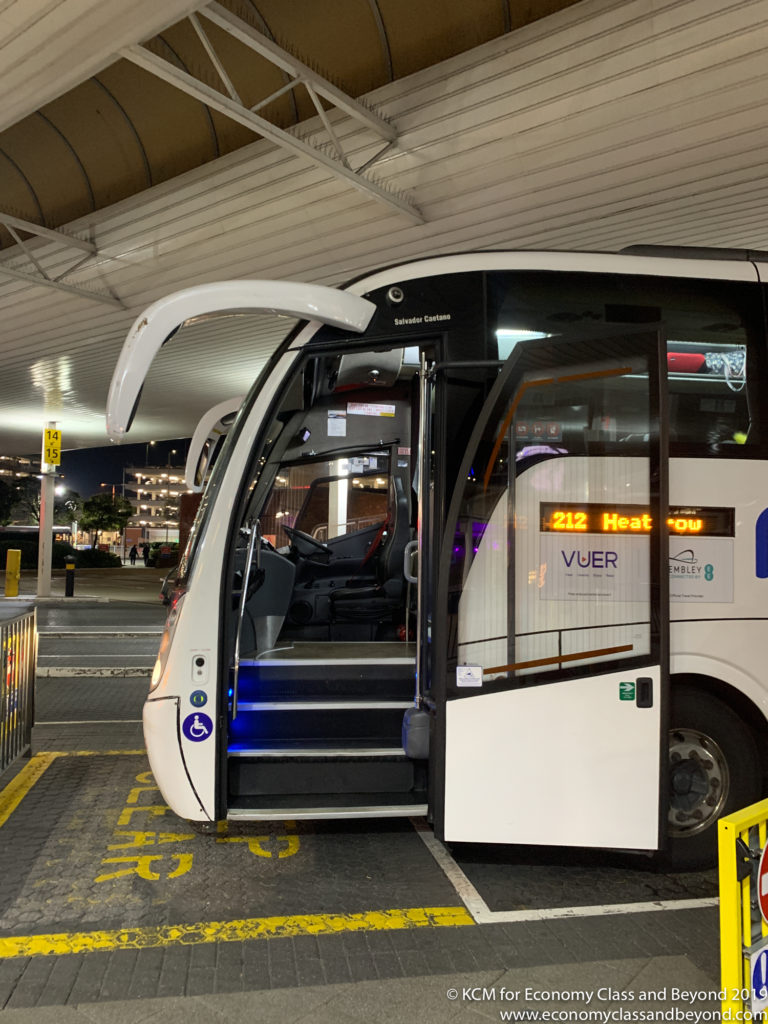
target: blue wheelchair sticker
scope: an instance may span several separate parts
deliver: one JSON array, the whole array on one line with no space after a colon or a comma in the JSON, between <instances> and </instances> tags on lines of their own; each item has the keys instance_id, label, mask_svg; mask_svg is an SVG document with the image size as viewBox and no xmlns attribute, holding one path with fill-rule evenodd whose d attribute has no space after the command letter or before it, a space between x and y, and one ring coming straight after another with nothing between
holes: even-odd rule
<instances>
[{"instance_id":1,"label":"blue wheelchair sticker","mask_svg":"<svg viewBox=\"0 0 768 1024\"><path fill-rule=\"evenodd\" d=\"M768 949L763 949L757 957L753 958L752 971L752 980L753 1008L756 1010L764 1007L768 998ZM759 1007L755 1004L761 1004Z\"/></svg>"},{"instance_id":2,"label":"blue wheelchair sticker","mask_svg":"<svg viewBox=\"0 0 768 1024\"><path fill-rule=\"evenodd\" d=\"M205 740L211 736L213 732L213 724L211 720L205 713L197 712L186 717L182 725L182 730L185 737L192 742L199 742Z\"/></svg>"}]
</instances>

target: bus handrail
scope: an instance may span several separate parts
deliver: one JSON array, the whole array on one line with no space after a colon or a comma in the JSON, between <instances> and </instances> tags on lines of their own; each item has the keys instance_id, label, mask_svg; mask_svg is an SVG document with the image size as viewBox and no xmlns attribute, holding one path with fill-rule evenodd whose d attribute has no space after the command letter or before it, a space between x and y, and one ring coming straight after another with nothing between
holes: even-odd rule
<instances>
[{"instance_id":1,"label":"bus handrail","mask_svg":"<svg viewBox=\"0 0 768 1024\"><path fill-rule=\"evenodd\" d=\"M250 534L245 564L243 572L242 585L239 604L237 628L235 642L233 678L232 695L232 721L237 717L237 708L240 662L240 652L242 628L248 596L250 573L253 557L254 549L261 538L260 520L256 519L249 522Z\"/></svg>"}]
</instances>

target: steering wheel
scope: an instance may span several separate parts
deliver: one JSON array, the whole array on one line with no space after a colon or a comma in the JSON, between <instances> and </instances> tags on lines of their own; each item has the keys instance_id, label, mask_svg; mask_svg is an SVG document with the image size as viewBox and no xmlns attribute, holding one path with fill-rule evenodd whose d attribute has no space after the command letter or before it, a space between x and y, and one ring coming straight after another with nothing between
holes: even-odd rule
<instances>
[{"instance_id":1,"label":"steering wheel","mask_svg":"<svg viewBox=\"0 0 768 1024\"><path fill-rule=\"evenodd\" d=\"M326 544L317 540L309 534L283 525L282 529L289 539L300 555L307 557L321 553L325 555L329 555L329 551Z\"/></svg>"}]
</instances>

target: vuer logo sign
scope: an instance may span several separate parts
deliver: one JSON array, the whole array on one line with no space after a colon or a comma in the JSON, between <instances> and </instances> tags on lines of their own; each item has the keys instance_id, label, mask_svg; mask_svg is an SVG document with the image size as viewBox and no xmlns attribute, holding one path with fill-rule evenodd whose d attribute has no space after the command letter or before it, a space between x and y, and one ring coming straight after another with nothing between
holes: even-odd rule
<instances>
[{"instance_id":1,"label":"vuer logo sign","mask_svg":"<svg viewBox=\"0 0 768 1024\"><path fill-rule=\"evenodd\" d=\"M614 551L597 550L584 552L576 550L568 552L561 550L561 554L566 566L570 568L593 568L598 569L617 568L618 558L618 553Z\"/></svg>"}]
</instances>

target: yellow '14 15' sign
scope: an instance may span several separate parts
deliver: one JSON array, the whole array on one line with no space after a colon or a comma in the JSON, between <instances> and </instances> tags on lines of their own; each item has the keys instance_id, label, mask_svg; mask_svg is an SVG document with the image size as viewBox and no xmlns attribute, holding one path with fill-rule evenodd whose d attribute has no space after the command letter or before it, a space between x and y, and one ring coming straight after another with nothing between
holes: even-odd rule
<instances>
[{"instance_id":1,"label":"yellow '14 15' sign","mask_svg":"<svg viewBox=\"0 0 768 1024\"><path fill-rule=\"evenodd\" d=\"M61 454L62 434L60 429L45 428L43 439L43 461L47 464L53 466L58 466L61 462Z\"/></svg>"}]
</instances>

